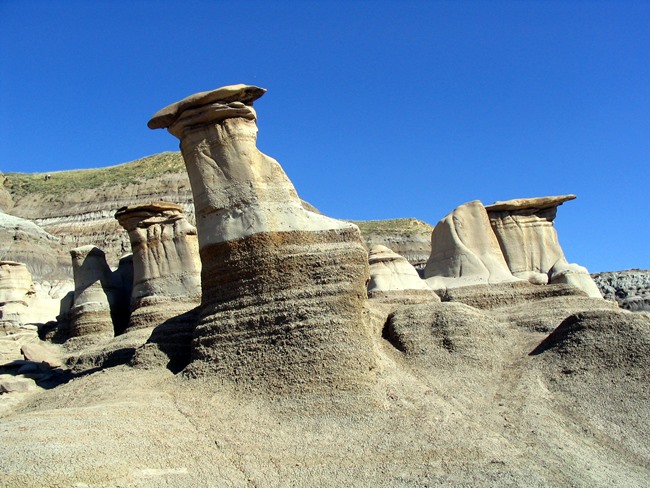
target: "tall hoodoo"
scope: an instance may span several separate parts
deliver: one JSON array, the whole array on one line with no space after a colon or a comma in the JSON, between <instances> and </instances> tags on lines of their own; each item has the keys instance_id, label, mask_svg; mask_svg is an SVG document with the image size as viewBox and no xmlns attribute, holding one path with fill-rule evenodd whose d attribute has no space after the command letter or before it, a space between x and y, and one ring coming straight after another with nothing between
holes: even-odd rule
<instances>
[{"instance_id":1,"label":"tall hoodoo","mask_svg":"<svg viewBox=\"0 0 650 488\"><path fill-rule=\"evenodd\" d=\"M367 255L362 245L358 227L304 210L292 184L278 163L256 148L257 126L253 102L265 93L265 89L244 85L233 85L191 96L160 111L149 122L149 128L166 128L181 140L180 146L188 171L194 197L202 270L203 293L199 324L194 332L193 362L187 371L196 375L217 371L240 383L251 382L278 389L309 390L328 384L340 387L352 387L370 382L374 364L370 340L363 325L363 313L368 275Z\"/></svg>"},{"instance_id":2,"label":"tall hoodoo","mask_svg":"<svg viewBox=\"0 0 650 488\"><path fill-rule=\"evenodd\" d=\"M148 204L124 207L118 210L115 216L123 228L128 232L133 252L133 288L131 296L131 315L127 331L156 326L167 320L177 317L198 306L201 297L200 266L196 228L186 220L179 205L165 202L155 202Z\"/></svg>"}]
</instances>

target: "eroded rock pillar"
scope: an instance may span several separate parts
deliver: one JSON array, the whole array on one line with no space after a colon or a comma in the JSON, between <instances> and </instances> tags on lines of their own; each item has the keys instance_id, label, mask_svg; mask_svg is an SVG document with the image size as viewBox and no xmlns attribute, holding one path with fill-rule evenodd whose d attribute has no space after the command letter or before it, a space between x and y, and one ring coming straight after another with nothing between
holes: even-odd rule
<instances>
[{"instance_id":1,"label":"eroded rock pillar","mask_svg":"<svg viewBox=\"0 0 650 488\"><path fill-rule=\"evenodd\" d=\"M188 171L194 197L202 270L203 293L200 316L193 343L193 361L187 372L197 375L216 371L239 383L255 383L278 389L308 390L328 384L343 388L370 382L374 364L369 337L363 324L363 313L368 275L367 255L356 226L307 211L303 207L293 186L277 162L256 148L257 125L253 102L266 91L252 86L234 85L191 96L160 111L149 122L149 128L166 128L181 140L180 146Z\"/></svg>"},{"instance_id":2,"label":"eroded rock pillar","mask_svg":"<svg viewBox=\"0 0 650 488\"><path fill-rule=\"evenodd\" d=\"M118 210L115 216L121 226L127 230L131 243L133 255L133 288L131 294L131 314L127 331L156 326L168 320L181 316L198 305L201 297L200 266L196 228L186 220L179 205L163 202L157 202L148 204L125 207Z\"/></svg>"},{"instance_id":3,"label":"eroded rock pillar","mask_svg":"<svg viewBox=\"0 0 650 488\"><path fill-rule=\"evenodd\" d=\"M94 246L88 245L70 250L75 286L73 303L70 313L69 337L73 344L79 342L92 342L112 338L114 334L114 327L111 312L112 308L119 306L121 291L113 282L112 272L106 261L105 252Z\"/></svg>"}]
</instances>

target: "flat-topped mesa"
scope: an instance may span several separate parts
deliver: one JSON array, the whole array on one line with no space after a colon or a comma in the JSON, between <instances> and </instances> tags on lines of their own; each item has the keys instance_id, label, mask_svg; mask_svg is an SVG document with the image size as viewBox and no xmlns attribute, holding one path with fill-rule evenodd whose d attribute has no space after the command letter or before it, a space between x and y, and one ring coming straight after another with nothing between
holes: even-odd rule
<instances>
[{"instance_id":1,"label":"flat-topped mesa","mask_svg":"<svg viewBox=\"0 0 650 488\"><path fill-rule=\"evenodd\" d=\"M0 326L19 326L24 324L28 305L28 295L34 292L32 278L26 264L13 261L0 261Z\"/></svg>"},{"instance_id":2,"label":"flat-topped mesa","mask_svg":"<svg viewBox=\"0 0 650 488\"><path fill-rule=\"evenodd\" d=\"M128 232L133 252L133 287L131 295L131 314L127 331L157 326L168 320L181 316L199 304L201 295L200 270L201 271L196 228L187 221L180 206L172 203L164 202L154 202L148 204L123 207L116 212L115 217L123 228Z\"/></svg>"},{"instance_id":3,"label":"flat-topped mesa","mask_svg":"<svg viewBox=\"0 0 650 488\"><path fill-rule=\"evenodd\" d=\"M437 224L431 235L431 254L424 271L424 278L433 290L480 284L492 284L516 281L510 272L498 242L491 228L488 216L482 203L477 200L459 206Z\"/></svg>"},{"instance_id":4,"label":"flat-topped mesa","mask_svg":"<svg viewBox=\"0 0 650 488\"><path fill-rule=\"evenodd\" d=\"M70 311L70 321L68 345L75 347L112 338L115 332L112 316L112 311L116 311L123 306L120 285L114 282L113 274L106 261L104 252L95 246L88 245L70 250L75 286L73 304Z\"/></svg>"},{"instance_id":5,"label":"flat-topped mesa","mask_svg":"<svg viewBox=\"0 0 650 488\"><path fill-rule=\"evenodd\" d=\"M278 390L305 391L326 385L349 388L371 382L375 359L363 319L368 263L357 226L305 211L293 186L278 163L256 148L257 125L252 103L266 90L244 85L234 85L189 97L158 112L149 123L150 128L166 128L181 140L180 146L188 171L193 192L202 266L202 300L199 324L195 330L191 363L186 372L194 376L216 371L232 382L262 385Z\"/></svg>"},{"instance_id":6,"label":"flat-topped mesa","mask_svg":"<svg viewBox=\"0 0 650 488\"><path fill-rule=\"evenodd\" d=\"M382 301L398 301L409 302L440 301L439 297L433 291L420 277L415 268L402 256L394 252L388 247L381 245L374 245L369 252L369 267L370 279L368 285L368 294L369 298Z\"/></svg>"},{"instance_id":7,"label":"flat-topped mesa","mask_svg":"<svg viewBox=\"0 0 650 488\"><path fill-rule=\"evenodd\" d=\"M575 199L575 195L565 195L518 199L499 202L485 207L491 224L509 268L513 275L535 284L558 283L570 284L582 289L593 297L601 297L600 292L584 267L568 263L561 248L553 222L556 216L558 206L567 201Z\"/></svg>"}]
</instances>

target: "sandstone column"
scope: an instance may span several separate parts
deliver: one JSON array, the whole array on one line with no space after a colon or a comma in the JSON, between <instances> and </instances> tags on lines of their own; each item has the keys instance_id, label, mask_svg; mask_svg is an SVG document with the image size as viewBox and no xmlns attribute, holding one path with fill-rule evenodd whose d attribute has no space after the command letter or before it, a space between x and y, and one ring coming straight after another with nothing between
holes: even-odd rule
<instances>
[{"instance_id":1,"label":"sandstone column","mask_svg":"<svg viewBox=\"0 0 650 488\"><path fill-rule=\"evenodd\" d=\"M127 331L156 326L170 319L181 316L198 305L201 297L200 268L196 230L185 218L179 205L162 202L120 208L115 215L121 226L128 231L133 253L133 287L131 297L131 314Z\"/></svg>"},{"instance_id":2,"label":"sandstone column","mask_svg":"<svg viewBox=\"0 0 650 488\"><path fill-rule=\"evenodd\" d=\"M112 272L106 261L104 252L95 246L88 245L70 250L75 286L73 305L70 311L70 323L69 334L72 344L91 342L112 338L114 334L114 327L110 309L120 303L120 290L112 283Z\"/></svg>"},{"instance_id":3,"label":"sandstone column","mask_svg":"<svg viewBox=\"0 0 650 488\"><path fill-rule=\"evenodd\" d=\"M196 375L217 371L238 383L252 383L278 389L307 390L327 385L348 388L369 382L374 364L369 337L363 324L363 313L368 275L367 257L356 226L304 210L293 186L277 162L256 148L257 126L253 102L266 91L253 86L233 85L191 96L160 111L149 122L149 128L166 128L179 139L193 191L201 257L203 293L200 316L193 343L193 361L187 372Z\"/></svg>"}]
</instances>

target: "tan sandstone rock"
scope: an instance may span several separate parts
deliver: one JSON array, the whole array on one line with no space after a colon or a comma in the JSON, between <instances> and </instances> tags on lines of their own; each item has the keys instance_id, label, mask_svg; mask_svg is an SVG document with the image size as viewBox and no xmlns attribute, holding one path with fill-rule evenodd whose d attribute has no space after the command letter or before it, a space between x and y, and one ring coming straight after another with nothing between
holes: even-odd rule
<instances>
[{"instance_id":1,"label":"tan sandstone rock","mask_svg":"<svg viewBox=\"0 0 650 488\"><path fill-rule=\"evenodd\" d=\"M510 272L496 237L492 231L487 213L482 203L477 200L459 206L436 225L431 236L431 255L424 270L424 277L432 289L440 289L479 284L501 283L516 280Z\"/></svg>"},{"instance_id":2,"label":"tan sandstone rock","mask_svg":"<svg viewBox=\"0 0 650 488\"><path fill-rule=\"evenodd\" d=\"M377 245L372 247L369 253L369 266L370 280L368 284L368 298L387 300L396 299L408 299L408 301L439 301L438 297L420 277L416 270L406 259L385 246Z\"/></svg>"},{"instance_id":3,"label":"tan sandstone rock","mask_svg":"<svg viewBox=\"0 0 650 488\"><path fill-rule=\"evenodd\" d=\"M257 127L253 101L263 95L264 89L243 85L234 85L191 96L158 112L148 124L150 128L166 128L181 140L181 149L192 185L202 267L202 300L199 324L194 332L193 361L187 371L195 376L217 371L226 379L243 384L256 384L279 390L306 391L326 385L348 388L371 382L374 363L370 341L363 324L363 305L366 299L367 257L356 226L305 210L292 184L277 162L256 148Z\"/></svg>"},{"instance_id":4,"label":"tan sandstone rock","mask_svg":"<svg viewBox=\"0 0 650 488\"><path fill-rule=\"evenodd\" d=\"M199 304L201 295L200 274L200 263L196 230L185 218L180 205L164 202L157 202L149 204L121 208L114 216L129 234L133 253L133 288L131 296L131 315L127 331L159 325L166 320L181 315Z\"/></svg>"},{"instance_id":5,"label":"tan sandstone rock","mask_svg":"<svg viewBox=\"0 0 650 488\"><path fill-rule=\"evenodd\" d=\"M120 304L121 289L114 283L112 271L106 262L105 255L99 248L92 246L83 246L70 251L74 276L75 288L73 305L70 312L70 322L69 335L71 339L70 345L81 344L109 339L114 336L114 326L111 314L112 309Z\"/></svg>"},{"instance_id":6,"label":"tan sandstone rock","mask_svg":"<svg viewBox=\"0 0 650 488\"><path fill-rule=\"evenodd\" d=\"M516 277L524 279L536 284L556 283L573 285L585 291L592 297L601 297L600 292L585 268L567 262L560 244L553 224L558 206L567 201L575 199L575 194L510 200L496 203L486 207L491 224L512 274Z\"/></svg>"},{"instance_id":7,"label":"tan sandstone rock","mask_svg":"<svg viewBox=\"0 0 650 488\"><path fill-rule=\"evenodd\" d=\"M11 261L0 261L0 324L5 325L12 325L19 326L27 322L25 318L27 311L29 295L33 293L33 287L32 278L25 264Z\"/></svg>"}]
</instances>

